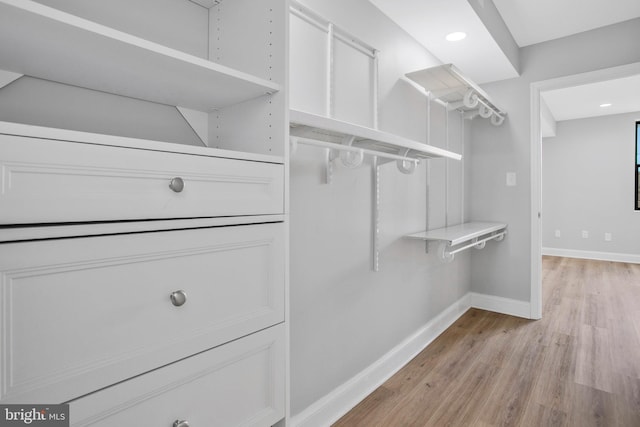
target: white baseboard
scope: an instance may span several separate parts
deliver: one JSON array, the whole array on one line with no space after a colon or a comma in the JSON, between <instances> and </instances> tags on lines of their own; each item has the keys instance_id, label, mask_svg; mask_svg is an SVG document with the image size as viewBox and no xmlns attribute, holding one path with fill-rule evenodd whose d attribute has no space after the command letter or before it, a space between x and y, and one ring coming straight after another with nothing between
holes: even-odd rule
<instances>
[{"instance_id":1,"label":"white baseboard","mask_svg":"<svg viewBox=\"0 0 640 427\"><path fill-rule=\"evenodd\" d=\"M367 396L404 366L460 317L471 307L528 318L530 317L530 303L474 293L468 293L450 306L416 332L371 365L349 380L289 420L292 427L325 427L332 424L363 400Z\"/></svg>"},{"instance_id":2,"label":"white baseboard","mask_svg":"<svg viewBox=\"0 0 640 427\"><path fill-rule=\"evenodd\" d=\"M470 308L470 295L467 294L446 309L415 333L358 374L298 414L292 417L290 425L294 427L324 427L329 426L349 411L412 359Z\"/></svg>"},{"instance_id":3,"label":"white baseboard","mask_svg":"<svg viewBox=\"0 0 640 427\"><path fill-rule=\"evenodd\" d=\"M476 293L470 293L471 307L524 318L531 318L531 306L529 302L482 294Z\"/></svg>"},{"instance_id":4,"label":"white baseboard","mask_svg":"<svg viewBox=\"0 0 640 427\"><path fill-rule=\"evenodd\" d=\"M636 254L615 253L605 252L589 251L555 248L542 248L542 253L543 255L564 257L597 260L630 263L640 264L640 255Z\"/></svg>"}]
</instances>

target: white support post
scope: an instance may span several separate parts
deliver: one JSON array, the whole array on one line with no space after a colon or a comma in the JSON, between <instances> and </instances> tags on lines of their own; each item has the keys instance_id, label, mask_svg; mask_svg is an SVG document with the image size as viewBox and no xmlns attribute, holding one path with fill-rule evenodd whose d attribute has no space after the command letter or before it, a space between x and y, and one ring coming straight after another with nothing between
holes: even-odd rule
<instances>
[{"instance_id":1,"label":"white support post","mask_svg":"<svg viewBox=\"0 0 640 427\"><path fill-rule=\"evenodd\" d=\"M444 195L445 223L445 227L449 227L449 163L445 158L444 185ZM445 147L448 151L449 147L449 114L448 103L445 109Z\"/></svg>"},{"instance_id":2,"label":"white support post","mask_svg":"<svg viewBox=\"0 0 640 427\"><path fill-rule=\"evenodd\" d=\"M334 116L333 95L334 66L334 27L333 23L328 23L327 40L327 56L326 91L326 116L331 118Z\"/></svg>"},{"instance_id":3,"label":"white support post","mask_svg":"<svg viewBox=\"0 0 640 427\"><path fill-rule=\"evenodd\" d=\"M371 87L372 95L372 121L374 129L379 129L378 116L378 107L379 99L378 90L379 68L379 53L376 49L373 53L374 54L372 64L372 89Z\"/></svg>"},{"instance_id":4,"label":"white support post","mask_svg":"<svg viewBox=\"0 0 640 427\"><path fill-rule=\"evenodd\" d=\"M429 160L426 163L426 180L425 191L426 195L425 218L425 230L429 230L429 209L430 205L429 201L430 193L430 177ZM426 110L426 144L430 146L431 132L431 98L430 93L427 93ZM425 241L425 253L429 254L429 241Z\"/></svg>"},{"instance_id":5,"label":"white support post","mask_svg":"<svg viewBox=\"0 0 640 427\"><path fill-rule=\"evenodd\" d=\"M374 156L372 160L372 211L371 234L372 232L371 241L372 245L371 249L372 263L372 269L375 273L379 271L379 229L380 207L380 169L377 156Z\"/></svg>"},{"instance_id":6,"label":"white support post","mask_svg":"<svg viewBox=\"0 0 640 427\"><path fill-rule=\"evenodd\" d=\"M464 113L460 111L461 140L461 144L460 151L462 155L462 159L460 164L461 172L461 189L460 193L461 201L461 215L460 224L465 222L465 165L465 122Z\"/></svg>"}]
</instances>

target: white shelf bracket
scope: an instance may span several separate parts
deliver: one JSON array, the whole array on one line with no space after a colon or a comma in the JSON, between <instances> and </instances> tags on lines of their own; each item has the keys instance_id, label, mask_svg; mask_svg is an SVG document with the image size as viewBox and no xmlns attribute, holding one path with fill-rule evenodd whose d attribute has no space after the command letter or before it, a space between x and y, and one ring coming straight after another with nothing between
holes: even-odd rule
<instances>
[{"instance_id":1,"label":"white shelf bracket","mask_svg":"<svg viewBox=\"0 0 640 427\"><path fill-rule=\"evenodd\" d=\"M504 122L507 113L503 111L493 103L487 94L476 84L461 74L451 63L429 68L405 74L406 79L411 82L413 87L420 87L426 92L431 92L436 101L447 105L449 110L457 110L466 112L465 118L471 119L479 115L486 119L490 118L492 125L499 126Z\"/></svg>"},{"instance_id":2,"label":"white shelf bracket","mask_svg":"<svg viewBox=\"0 0 640 427\"><path fill-rule=\"evenodd\" d=\"M178 106L175 106L183 118L200 140L205 147L207 147L209 143L208 132L209 134L208 114L203 112Z\"/></svg>"},{"instance_id":3,"label":"white shelf bracket","mask_svg":"<svg viewBox=\"0 0 640 427\"><path fill-rule=\"evenodd\" d=\"M325 183L330 184L332 183L334 167L334 160L339 156L336 150L329 148L325 148Z\"/></svg>"},{"instance_id":4,"label":"white shelf bracket","mask_svg":"<svg viewBox=\"0 0 640 427\"><path fill-rule=\"evenodd\" d=\"M413 174L415 171L418 162L408 159L406 160L397 160L397 167L400 172L404 174ZM400 155L407 158L411 150L406 148Z\"/></svg>"},{"instance_id":5,"label":"white shelf bracket","mask_svg":"<svg viewBox=\"0 0 640 427\"><path fill-rule=\"evenodd\" d=\"M22 77L23 77L23 74L16 73L7 71L0 69L0 89L6 86L7 86Z\"/></svg>"},{"instance_id":6,"label":"white shelf bracket","mask_svg":"<svg viewBox=\"0 0 640 427\"><path fill-rule=\"evenodd\" d=\"M478 96L478 95L474 89L469 89L464 95L462 103L465 107L472 109L478 108L476 114L485 119L490 118L491 123L495 126L500 126L503 122L505 118L503 114L502 114Z\"/></svg>"},{"instance_id":7,"label":"white shelf bracket","mask_svg":"<svg viewBox=\"0 0 640 427\"><path fill-rule=\"evenodd\" d=\"M340 159L343 165L348 168L356 168L360 166L363 162L364 158L364 152L361 148L355 151L348 150L341 151L340 155ZM342 145L346 147L353 147L353 143L355 140L354 136L347 135L343 137L343 141Z\"/></svg>"}]
</instances>

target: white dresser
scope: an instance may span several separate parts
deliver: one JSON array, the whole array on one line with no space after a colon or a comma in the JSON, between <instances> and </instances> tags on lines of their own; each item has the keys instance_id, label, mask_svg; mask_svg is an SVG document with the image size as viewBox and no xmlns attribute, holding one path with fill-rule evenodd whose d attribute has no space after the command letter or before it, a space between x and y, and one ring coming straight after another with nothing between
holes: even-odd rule
<instances>
[{"instance_id":1,"label":"white dresser","mask_svg":"<svg viewBox=\"0 0 640 427\"><path fill-rule=\"evenodd\" d=\"M184 13L208 24L207 59L155 42L153 27L141 21L142 35L125 32L137 22L115 6L97 11L77 0L46 2L0 0L0 70L17 80L24 76L175 107L202 139L202 146L189 145L23 123L0 121L0 403L68 403L73 426L270 426L285 421L287 396L286 235L287 124L284 84L288 11L286 0L232 0L216 1L162 0L156 5L169 8L163 14ZM147 1L135 0L135 8L145 9ZM123 72L114 75L112 62Z\"/></svg>"}]
</instances>

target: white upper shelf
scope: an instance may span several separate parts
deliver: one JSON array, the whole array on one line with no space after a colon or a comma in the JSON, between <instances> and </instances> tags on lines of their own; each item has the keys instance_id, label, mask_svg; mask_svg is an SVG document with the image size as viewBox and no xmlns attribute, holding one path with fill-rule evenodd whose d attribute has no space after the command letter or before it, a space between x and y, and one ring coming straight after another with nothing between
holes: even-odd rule
<instances>
[{"instance_id":1,"label":"white upper shelf","mask_svg":"<svg viewBox=\"0 0 640 427\"><path fill-rule=\"evenodd\" d=\"M493 103L488 94L481 89L478 85L464 76L456 67L451 64L446 64L409 73L405 75L408 79L421 87L426 91L430 93L432 97L444 103L448 104L453 109L457 109L463 111L476 111L480 108L486 108L488 111L483 117L491 117L490 111L496 117L504 118L506 113Z\"/></svg>"},{"instance_id":2,"label":"white upper shelf","mask_svg":"<svg viewBox=\"0 0 640 427\"><path fill-rule=\"evenodd\" d=\"M377 150L386 153L402 155L409 158L448 158L461 161L462 156L456 153L396 135L371 128L297 110L290 110L290 121L292 128L292 134L297 133L296 128L301 127L323 138L329 137L340 138L347 136L355 137L353 146L359 146Z\"/></svg>"},{"instance_id":3,"label":"white upper shelf","mask_svg":"<svg viewBox=\"0 0 640 427\"><path fill-rule=\"evenodd\" d=\"M404 236L404 237L415 239L431 241L444 241L450 246L454 246L493 233L501 232L507 228L507 224L503 223L485 222L470 222L453 226L421 232Z\"/></svg>"},{"instance_id":4,"label":"white upper shelf","mask_svg":"<svg viewBox=\"0 0 640 427\"><path fill-rule=\"evenodd\" d=\"M0 69L58 82L169 105L185 107L207 112L281 90L280 85L267 80L128 34L29 0L0 0Z\"/></svg>"}]
</instances>

